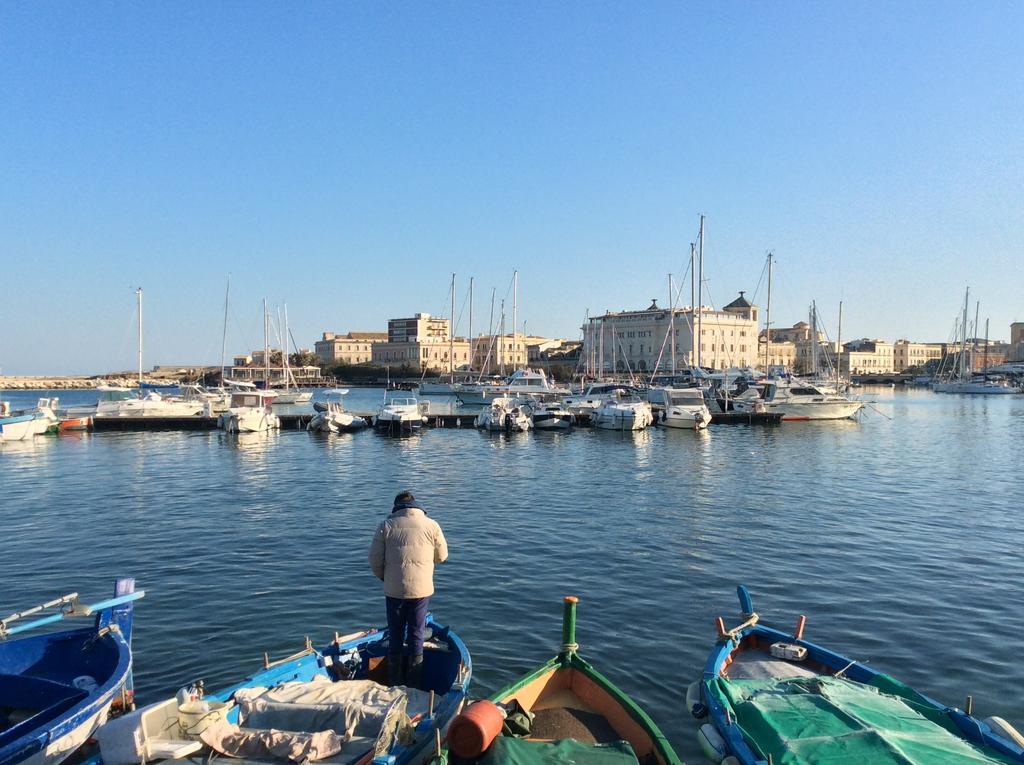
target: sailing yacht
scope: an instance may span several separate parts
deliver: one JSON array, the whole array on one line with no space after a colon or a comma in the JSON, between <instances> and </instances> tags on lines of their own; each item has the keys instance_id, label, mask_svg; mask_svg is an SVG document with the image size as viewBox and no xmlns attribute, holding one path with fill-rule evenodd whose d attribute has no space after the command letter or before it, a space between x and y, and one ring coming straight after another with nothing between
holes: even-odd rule
<instances>
[{"instance_id":1,"label":"sailing yacht","mask_svg":"<svg viewBox=\"0 0 1024 765\"><path fill-rule=\"evenodd\" d=\"M958 321L956 341L960 348L956 361L956 366L944 373L942 369L932 384L932 390L937 393L980 395L1002 395L1023 393L1024 389L1013 386L1002 376L993 377L987 372L988 330L988 321L986 321L985 346L985 359L982 364L985 371L978 373L973 372L975 348L968 351L967 335L968 331L967 315L969 299L969 287L965 294L962 321ZM975 330L978 323L976 313ZM976 348L977 342L976 338L973 342Z\"/></svg>"}]
</instances>

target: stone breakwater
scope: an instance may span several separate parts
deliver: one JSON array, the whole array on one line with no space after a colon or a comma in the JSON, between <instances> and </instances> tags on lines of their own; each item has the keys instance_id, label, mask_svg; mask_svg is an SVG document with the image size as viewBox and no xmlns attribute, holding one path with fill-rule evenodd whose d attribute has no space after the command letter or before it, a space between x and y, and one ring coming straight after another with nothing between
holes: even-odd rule
<instances>
[{"instance_id":1,"label":"stone breakwater","mask_svg":"<svg viewBox=\"0 0 1024 765\"><path fill-rule=\"evenodd\" d=\"M63 377L29 376L0 376L0 390L56 390L79 389L93 389L102 385L124 387L137 387L137 379L119 376L101 377L79 377L75 376ZM175 381L152 380L146 382L162 383Z\"/></svg>"}]
</instances>

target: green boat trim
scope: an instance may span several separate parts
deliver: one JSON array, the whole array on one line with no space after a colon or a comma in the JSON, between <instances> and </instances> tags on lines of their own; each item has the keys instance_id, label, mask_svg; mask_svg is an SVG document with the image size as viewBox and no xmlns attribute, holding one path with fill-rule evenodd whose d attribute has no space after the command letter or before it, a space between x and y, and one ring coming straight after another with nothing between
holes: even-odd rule
<instances>
[{"instance_id":1,"label":"green boat trim","mask_svg":"<svg viewBox=\"0 0 1024 765\"><path fill-rule=\"evenodd\" d=\"M616 707L624 712L628 718L650 742L650 752L660 765L684 765L656 723L633 699L578 654L578 646L575 641L576 598L566 598L563 613L563 645L558 655L490 696L489 701L496 703L506 702L547 677L549 683L563 673L568 675L565 688L571 691L572 673L577 673L588 681L609 699ZM637 759L642 761L649 756L637 753ZM614 728L614 723L609 719L609 723ZM542 688L537 697L541 698ZM635 742L629 742L635 747Z\"/></svg>"}]
</instances>

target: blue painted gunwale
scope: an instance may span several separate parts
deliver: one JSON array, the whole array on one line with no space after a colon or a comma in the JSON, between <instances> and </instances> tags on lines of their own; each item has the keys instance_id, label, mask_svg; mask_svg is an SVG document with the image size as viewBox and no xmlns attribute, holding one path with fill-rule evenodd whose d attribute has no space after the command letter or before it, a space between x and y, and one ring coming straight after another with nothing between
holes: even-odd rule
<instances>
[{"instance_id":1,"label":"blue painted gunwale","mask_svg":"<svg viewBox=\"0 0 1024 765\"><path fill-rule=\"evenodd\" d=\"M767 765L767 760L759 758L747 743L734 717L727 721L725 709L710 690L710 683L722 676L730 656L746 642L757 640L772 643L780 641L802 646L808 650L807 661L818 664L834 674L844 669L843 675L853 681L868 684L881 674L861 663L817 644L797 638L793 635L759 623L743 629L733 638L719 641L713 648L705 665L701 686L701 697L712 723L725 741L730 754L739 759L742 765ZM949 707L934 699L915 691L921 700L948 716L960 730L966 740L1024 763L1024 749L994 732L986 723L956 707ZM742 585L736 588L743 612L748 615L754 613L748 590Z\"/></svg>"},{"instance_id":2,"label":"blue painted gunwale","mask_svg":"<svg viewBox=\"0 0 1024 765\"><path fill-rule=\"evenodd\" d=\"M428 614L426 624L433 634L431 638L447 642L463 668L461 672L457 671L448 692L436 695L433 717L425 717L416 725L416 742L410 746L395 744L387 754L373 760L378 765L414 765L423 761L432 753L435 745L434 728L440 729L443 734L451 720L456 716L467 698L472 675L472 660L467 647L458 635L448 627L441 625ZM207 698L228 702L237 690L253 686L270 687L289 681L309 681L318 675L330 677L324 658L337 656L353 649L359 650L361 658L360 676L368 672L369 659L387 655L389 636L388 629L371 630L346 642L334 643L263 670L235 684L207 695ZM237 724L239 711L235 706L228 714L229 721ZM432 671L425 664L424 681L429 682Z\"/></svg>"},{"instance_id":3,"label":"blue painted gunwale","mask_svg":"<svg viewBox=\"0 0 1024 765\"><path fill-rule=\"evenodd\" d=\"M52 717L43 719L13 740L6 741L0 733L0 765L15 765L38 753L87 722L93 717L109 707L123 686L129 681L132 664L130 637L131 606L105 609L98 613L93 627L62 631L0 642L0 667L16 664L20 657L36 655L65 643L61 650L70 655L80 654L88 641L95 641L92 650L113 650L117 658L106 678L95 678L98 682L97 688L69 708ZM97 637L98 631L116 623L122 630L110 631ZM75 668L69 668L67 676L72 678L81 672ZM127 619L127 630L122 626Z\"/></svg>"}]
</instances>

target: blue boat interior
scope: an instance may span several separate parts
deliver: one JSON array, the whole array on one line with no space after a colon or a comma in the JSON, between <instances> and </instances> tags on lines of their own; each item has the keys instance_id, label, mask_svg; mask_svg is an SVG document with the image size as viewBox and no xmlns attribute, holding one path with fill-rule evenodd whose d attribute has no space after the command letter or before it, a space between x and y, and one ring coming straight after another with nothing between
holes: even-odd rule
<instances>
[{"instance_id":1,"label":"blue boat interior","mask_svg":"<svg viewBox=\"0 0 1024 765\"><path fill-rule=\"evenodd\" d=\"M103 684L117 669L120 657L117 646L112 639L97 638L94 628L45 634L9 642L0 642L0 746L10 743L37 728L58 719L70 709L87 698L91 689Z\"/></svg>"},{"instance_id":2,"label":"blue boat interior","mask_svg":"<svg viewBox=\"0 0 1024 765\"><path fill-rule=\"evenodd\" d=\"M413 726L417 735L403 743L393 741L388 751L397 765L418 761L435 742L435 728L442 730L461 708L466 696L471 670L469 654L461 640L448 629L430 620L424 634L424 660L415 713L410 695L407 723ZM384 630L334 642L317 650L310 648L295 656L268 667L235 685L212 694L208 698L223 701L238 700L243 689L273 688L287 682L322 682L324 678L337 683L370 680L388 687L388 662L390 651L390 635ZM354 737L339 754L324 761L329 764L359 762L374 745L375 733L370 739ZM248 719L241 719L241 703L228 710L227 721L249 731ZM290 715L292 720L300 719L303 703L289 712L276 705L276 710ZM428 714L423 691L433 691L432 714ZM236 756L237 765L267 761ZM264 726L257 722L252 728L260 729Z\"/></svg>"}]
</instances>

